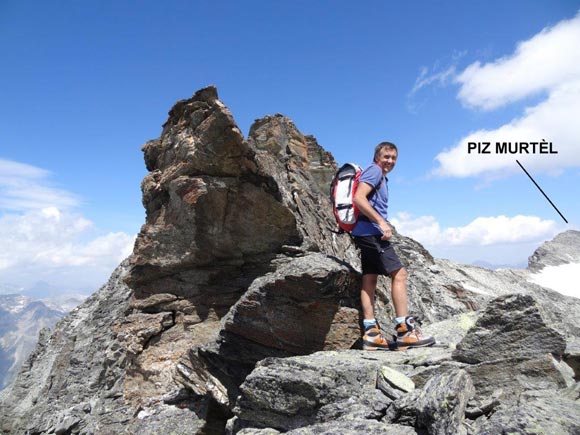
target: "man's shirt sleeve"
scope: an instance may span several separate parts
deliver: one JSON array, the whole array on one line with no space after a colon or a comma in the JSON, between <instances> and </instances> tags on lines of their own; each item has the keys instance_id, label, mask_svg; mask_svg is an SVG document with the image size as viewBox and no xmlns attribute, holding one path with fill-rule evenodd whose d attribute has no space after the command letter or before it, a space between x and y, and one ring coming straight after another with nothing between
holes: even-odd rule
<instances>
[{"instance_id":1,"label":"man's shirt sleeve","mask_svg":"<svg viewBox=\"0 0 580 435\"><path fill-rule=\"evenodd\" d=\"M359 182L363 182L369 185L374 189L376 189L380 182L383 175L381 169L376 164L372 164L372 165L368 167L362 172Z\"/></svg>"}]
</instances>

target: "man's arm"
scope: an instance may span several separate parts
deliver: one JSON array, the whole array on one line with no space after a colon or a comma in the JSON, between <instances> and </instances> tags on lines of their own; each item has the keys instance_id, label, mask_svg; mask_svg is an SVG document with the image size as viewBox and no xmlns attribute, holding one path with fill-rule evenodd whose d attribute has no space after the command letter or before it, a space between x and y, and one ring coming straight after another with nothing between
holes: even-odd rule
<instances>
[{"instance_id":1,"label":"man's arm","mask_svg":"<svg viewBox=\"0 0 580 435\"><path fill-rule=\"evenodd\" d=\"M380 229L383 233L382 239L387 240L392 237L392 229L388 224L372 206L368 201L368 197L374 188L365 182L360 182L354 195L354 201L359 210L371 221L377 223Z\"/></svg>"}]
</instances>

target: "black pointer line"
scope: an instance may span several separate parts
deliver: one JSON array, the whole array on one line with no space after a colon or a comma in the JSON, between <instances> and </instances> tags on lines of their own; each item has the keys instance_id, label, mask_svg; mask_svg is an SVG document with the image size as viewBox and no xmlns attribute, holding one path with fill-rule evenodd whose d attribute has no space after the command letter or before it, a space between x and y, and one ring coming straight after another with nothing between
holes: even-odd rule
<instances>
[{"instance_id":1,"label":"black pointer line","mask_svg":"<svg viewBox=\"0 0 580 435\"><path fill-rule=\"evenodd\" d=\"M517 163L540 191L562 218L568 225L568 221L566 219L554 204L550 199L544 192L532 177L518 160L516 160Z\"/></svg>"}]
</instances>

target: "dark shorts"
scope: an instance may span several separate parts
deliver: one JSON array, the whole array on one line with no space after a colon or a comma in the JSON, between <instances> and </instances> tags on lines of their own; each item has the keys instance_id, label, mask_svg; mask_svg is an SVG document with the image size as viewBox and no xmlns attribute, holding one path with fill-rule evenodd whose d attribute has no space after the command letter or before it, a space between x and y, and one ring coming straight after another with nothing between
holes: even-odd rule
<instances>
[{"instance_id":1,"label":"dark shorts","mask_svg":"<svg viewBox=\"0 0 580 435\"><path fill-rule=\"evenodd\" d=\"M384 275L389 275L393 272L403 267L401 262L394 250L392 244L386 240L381 240L381 236L354 236L355 245L361 250L361 262L363 275L369 274Z\"/></svg>"}]
</instances>

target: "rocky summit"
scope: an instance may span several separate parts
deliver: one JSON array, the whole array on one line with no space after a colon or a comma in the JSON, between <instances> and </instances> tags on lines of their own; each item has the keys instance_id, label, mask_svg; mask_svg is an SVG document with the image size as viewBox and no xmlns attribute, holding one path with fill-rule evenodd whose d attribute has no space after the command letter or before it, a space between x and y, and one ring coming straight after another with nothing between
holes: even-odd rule
<instances>
[{"instance_id":1,"label":"rocky summit","mask_svg":"<svg viewBox=\"0 0 580 435\"><path fill-rule=\"evenodd\" d=\"M142 146L149 173L141 183L146 217L132 255L117 268L106 285L39 339L37 347L12 385L0 393L0 430L12 434L375 434L580 433L580 301L527 282L524 271L490 270L433 258L419 243L395 232L394 246L409 272L410 310L423 318L425 329L439 340L435 347L395 352L365 352L360 350L359 257L348 236L336 234L327 189L338 164L311 136L303 135L290 119L278 114L256 120L245 139L214 87L207 87L173 106L159 138ZM390 284L381 278L377 298L377 317L383 325L391 325ZM566 258L579 252L564 241ZM373 143L359 163L370 161ZM559 242L550 246L551 257L555 257Z\"/></svg>"},{"instance_id":2,"label":"rocky summit","mask_svg":"<svg viewBox=\"0 0 580 435\"><path fill-rule=\"evenodd\" d=\"M528 260L528 269L535 272L541 270L547 266L555 266L572 263L580 263L580 235L580 231L574 230L568 230L558 235L552 240L545 243L536 250Z\"/></svg>"}]
</instances>

